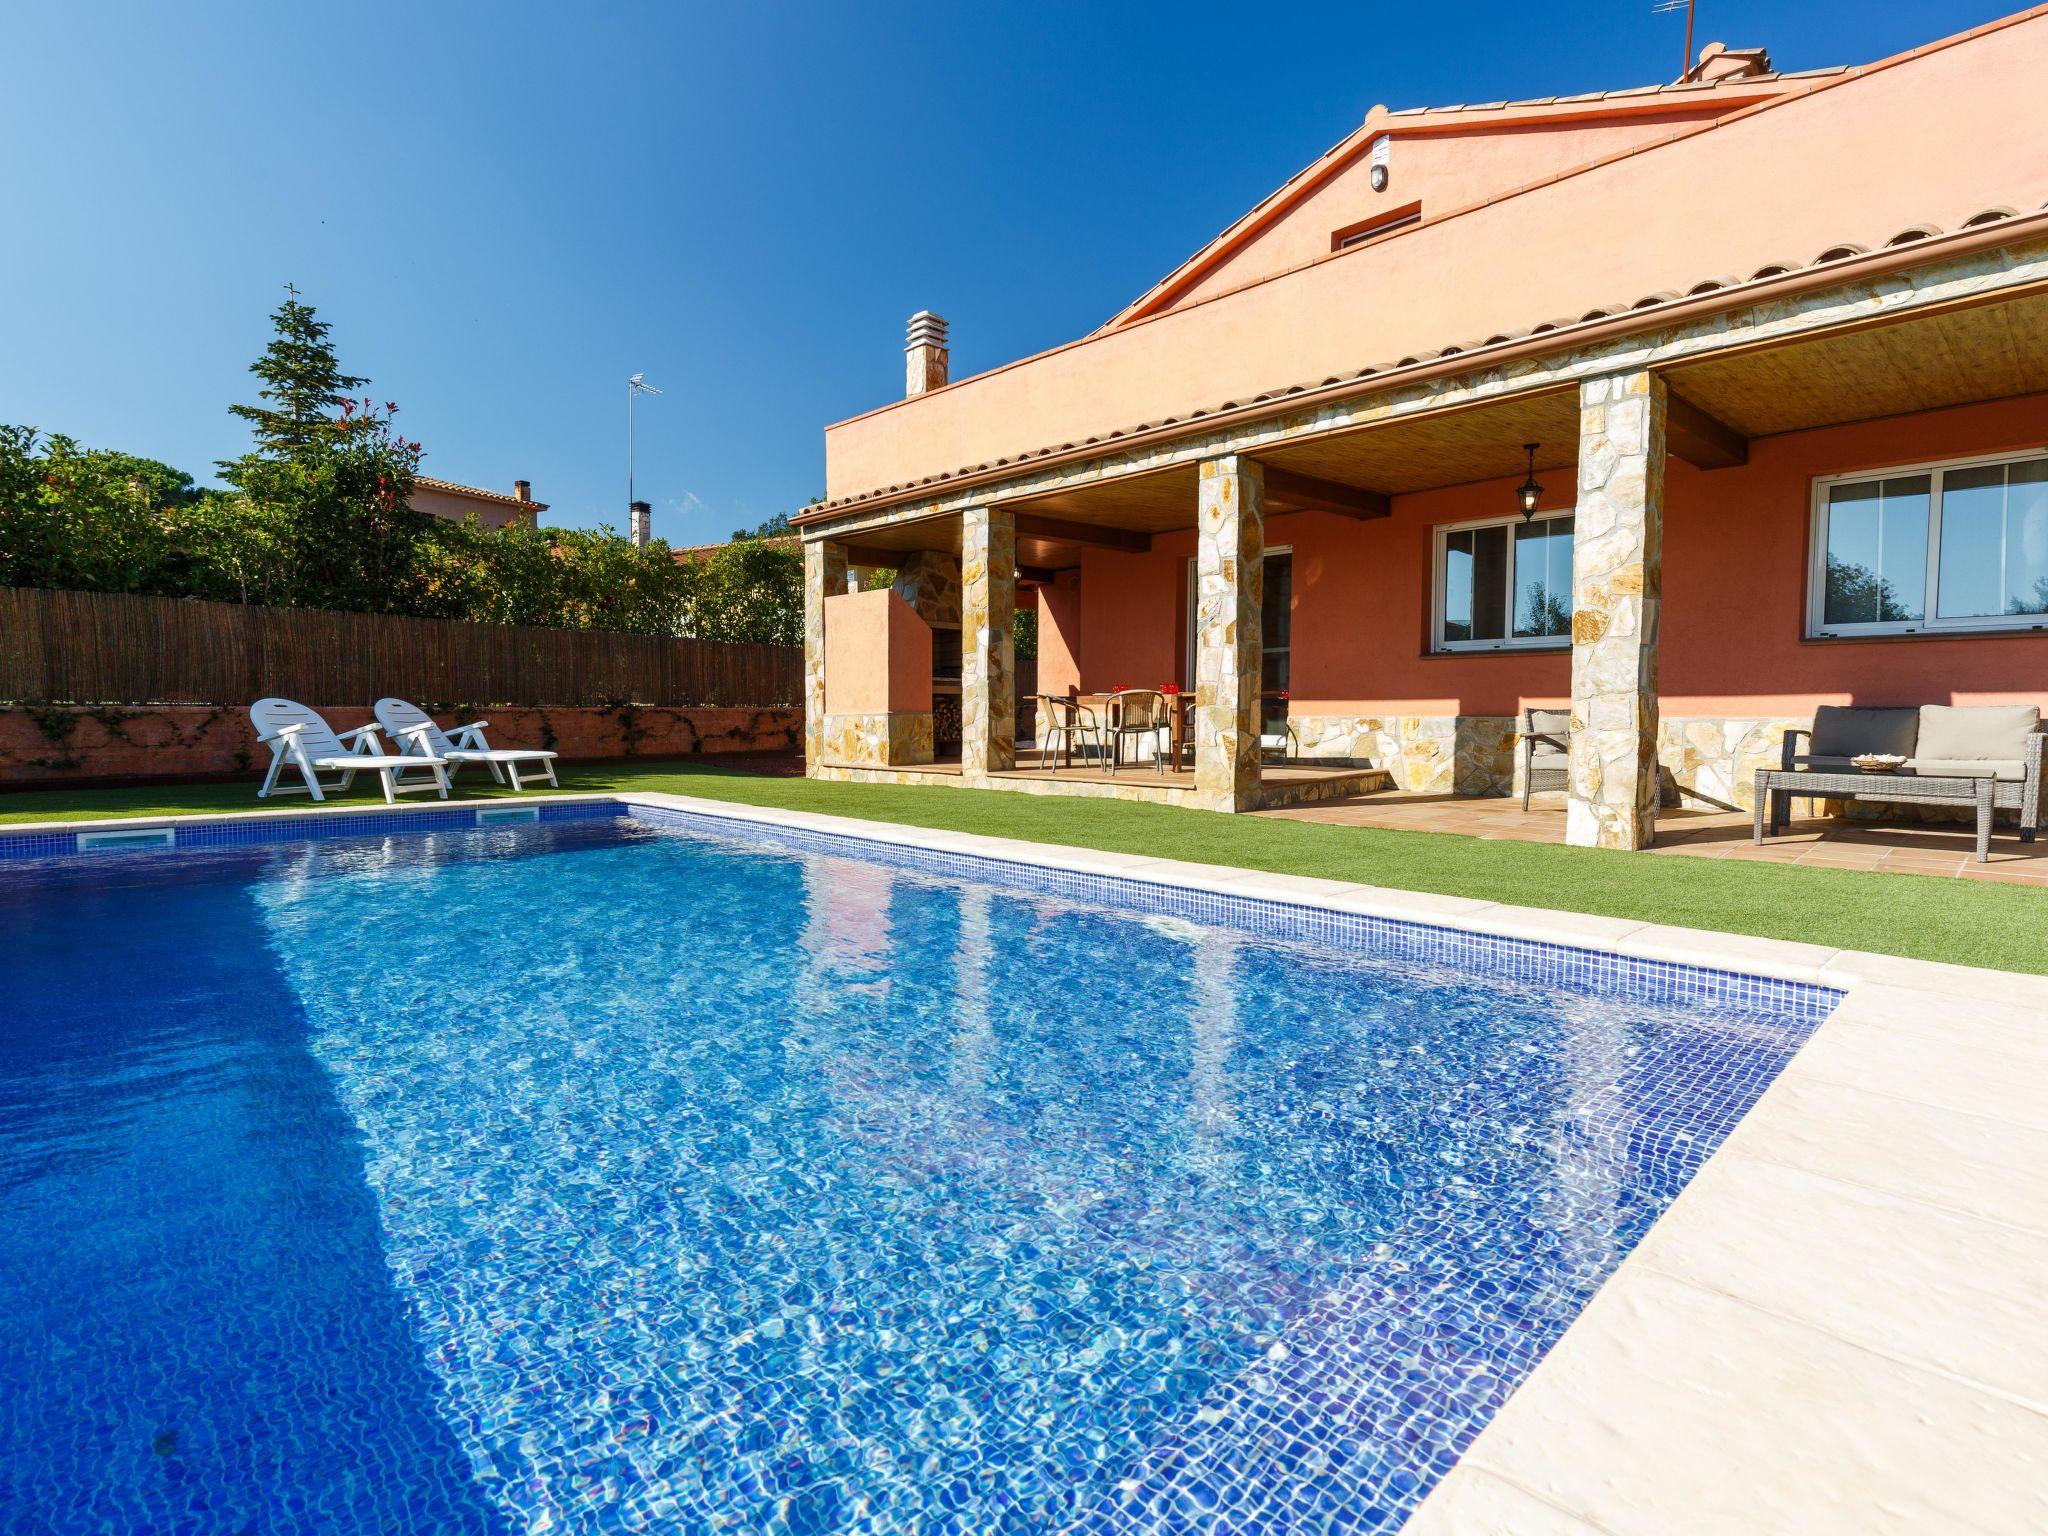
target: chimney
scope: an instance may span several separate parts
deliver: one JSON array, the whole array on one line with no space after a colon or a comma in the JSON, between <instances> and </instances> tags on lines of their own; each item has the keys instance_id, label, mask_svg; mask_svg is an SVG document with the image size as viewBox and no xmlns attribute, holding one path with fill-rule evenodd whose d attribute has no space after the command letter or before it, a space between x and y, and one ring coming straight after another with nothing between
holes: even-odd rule
<instances>
[{"instance_id":1,"label":"chimney","mask_svg":"<svg viewBox=\"0 0 2048 1536\"><path fill-rule=\"evenodd\" d=\"M948 383L949 363L948 325L945 320L929 311L921 311L910 317L906 348L906 397L913 397L944 386Z\"/></svg>"},{"instance_id":2,"label":"chimney","mask_svg":"<svg viewBox=\"0 0 2048 1536\"><path fill-rule=\"evenodd\" d=\"M651 504L642 500L635 500L630 503L629 529L631 541L635 547L645 548L648 544L651 536Z\"/></svg>"},{"instance_id":3,"label":"chimney","mask_svg":"<svg viewBox=\"0 0 2048 1536\"><path fill-rule=\"evenodd\" d=\"M1712 82L1761 76L1772 72L1773 67L1766 48L1730 49L1723 42L1709 42L1700 51L1697 61L1683 78L1687 82Z\"/></svg>"},{"instance_id":4,"label":"chimney","mask_svg":"<svg viewBox=\"0 0 2048 1536\"><path fill-rule=\"evenodd\" d=\"M520 479L514 481L513 494L515 500L522 503L528 503L532 501L530 480Z\"/></svg>"}]
</instances>

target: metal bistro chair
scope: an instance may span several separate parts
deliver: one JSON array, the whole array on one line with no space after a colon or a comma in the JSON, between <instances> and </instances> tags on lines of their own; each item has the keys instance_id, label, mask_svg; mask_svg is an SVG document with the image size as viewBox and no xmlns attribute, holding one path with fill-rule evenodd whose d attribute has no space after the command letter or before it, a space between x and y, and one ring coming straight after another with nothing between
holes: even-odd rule
<instances>
[{"instance_id":1,"label":"metal bistro chair","mask_svg":"<svg viewBox=\"0 0 2048 1536\"><path fill-rule=\"evenodd\" d=\"M1061 749L1071 754L1079 747L1083 767L1087 761L1085 748L1093 740L1099 757L1105 756L1100 722L1093 710L1077 701L1061 696L1039 694L1035 696L1037 708L1037 741L1042 766L1050 774L1057 768L1054 743L1056 737Z\"/></svg>"},{"instance_id":2,"label":"metal bistro chair","mask_svg":"<svg viewBox=\"0 0 2048 1536\"><path fill-rule=\"evenodd\" d=\"M1157 690L1129 689L1112 694L1105 700L1103 732L1109 744L1108 769L1113 775L1120 763L1123 741L1127 738L1154 738L1154 770L1163 775L1173 728L1171 711L1164 694Z\"/></svg>"},{"instance_id":3,"label":"metal bistro chair","mask_svg":"<svg viewBox=\"0 0 2048 1536\"><path fill-rule=\"evenodd\" d=\"M1521 750L1523 757L1524 781L1523 810L1528 811L1532 792L1540 787L1546 790L1570 788L1569 750L1570 710L1528 709L1523 714ZM1539 774L1544 782L1538 784Z\"/></svg>"}]
</instances>

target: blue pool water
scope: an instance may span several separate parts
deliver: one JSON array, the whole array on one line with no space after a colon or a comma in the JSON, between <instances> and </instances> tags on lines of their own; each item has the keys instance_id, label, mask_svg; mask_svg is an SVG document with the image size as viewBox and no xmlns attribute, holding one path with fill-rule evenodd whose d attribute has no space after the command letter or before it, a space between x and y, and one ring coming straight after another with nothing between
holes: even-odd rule
<instances>
[{"instance_id":1,"label":"blue pool water","mask_svg":"<svg viewBox=\"0 0 2048 1536\"><path fill-rule=\"evenodd\" d=\"M51 1532L1375 1532L1395 1530L1804 1038L1816 1009L1520 980L1513 963L1444 965L1250 931L1240 915L1202 924L700 825L605 818L493 830L0 863L0 1530Z\"/></svg>"}]
</instances>

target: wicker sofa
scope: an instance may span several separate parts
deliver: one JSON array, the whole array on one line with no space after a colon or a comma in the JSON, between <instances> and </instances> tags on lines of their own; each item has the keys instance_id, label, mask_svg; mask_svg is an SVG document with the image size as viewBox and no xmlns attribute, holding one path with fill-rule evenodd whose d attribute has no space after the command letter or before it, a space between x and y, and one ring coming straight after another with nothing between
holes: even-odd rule
<instances>
[{"instance_id":1,"label":"wicker sofa","mask_svg":"<svg viewBox=\"0 0 2048 1536\"><path fill-rule=\"evenodd\" d=\"M1786 772L1854 773L1854 758L1863 754L1892 754L1907 758L1907 768L1920 775L1993 779L1993 807L2017 811L2021 841L2033 842L2043 818L2044 752L2048 747L2037 706L1928 706L1886 708L1821 706L1811 730L1788 730L1782 747L1782 767ZM1862 791L1860 799L1884 799L1874 785Z\"/></svg>"}]
</instances>

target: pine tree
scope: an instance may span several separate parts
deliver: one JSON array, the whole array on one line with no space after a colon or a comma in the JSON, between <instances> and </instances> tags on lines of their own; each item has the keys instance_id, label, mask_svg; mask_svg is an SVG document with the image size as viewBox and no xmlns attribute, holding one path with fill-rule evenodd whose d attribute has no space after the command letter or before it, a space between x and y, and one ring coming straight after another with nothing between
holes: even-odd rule
<instances>
[{"instance_id":1,"label":"pine tree","mask_svg":"<svg viewBox=\"0 0 2048 1536\"><path fill-rule=\"evenodd\" d=\"M300 302L296 288L287 284L287 299L272 315L276 335L249 370L265 382L258 395L266 405L231 405L231 413L252 423L259 456L274 459L297 459L348 434L352 424L344 409L368 379L342 373L329 335L330 325L318 319L314 307Z\"/></svg>"}]
</instances>

